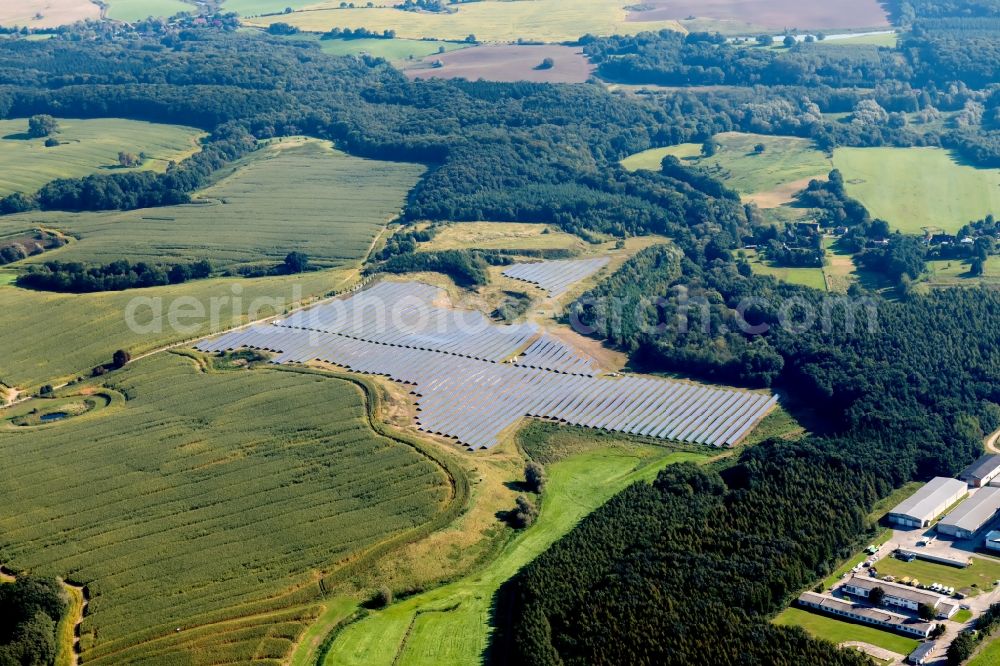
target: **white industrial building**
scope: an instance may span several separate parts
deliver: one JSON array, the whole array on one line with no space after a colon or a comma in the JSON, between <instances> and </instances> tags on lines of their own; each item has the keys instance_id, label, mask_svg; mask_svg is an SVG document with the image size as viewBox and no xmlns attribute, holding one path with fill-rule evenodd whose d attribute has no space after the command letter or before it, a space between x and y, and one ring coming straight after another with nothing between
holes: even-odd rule
<instances>
[{"instance_id":1,"label":"white industrial building","mask_svg":"<svg viewBox=\"0 0 1000 666\"><path fill-rule=\"evenodd\" d=\"M799 597L798 602L800 606L818 610L858 622L891 630L921 638L927 638L933 629L933 623L916 620L904 615L883 609L853 603L849 601L831 596L812 592L805 592Z\"/></svg>"},{"instance_id":2,"label":"white industrial building","mask_svg":"<svg viewBox=\"0 0 1000 666\"><path fill-rule=\"evenodd\" d=\"M956 479L944 477L937 477L921 487L918 491L891 510L888 515L888 521L903 527L920 528L929 526L932 521L949 507L967 494L968 490L967 484Z\"/></svg>"},{"instance_id":3,"label":"white industrial building","mask_svg":"<svg viewBox=\"0 0 1000 666\"><path fill-rule=\"evenodd\" d=\"M976 487L980 487L985 486L998 477L1000 477L1000 455L994 454L984 454L962 472L958 478L966 482L969 486Z\"/></svg>"},{"instance_id":4,"label":"white industrial building","mask_svg":"<svg viewBox=\"0 0 1000 666\"><path fill-rule=\"evenodd\" d=\"M852 576L841 588L842 592L858 598L867 599L874 588L880 588L885 592L883 604L914 612L918 611L921 604L925 604L933 609L940 618L949 619L959 608L959 604L950 601L946 596L927 590L912 587L899 583L889 582L866 576Z\"/></svg>"},{"instance_id":5,"label":"white industrial building","mask_svg":"<svg viewBox=\"0 0 1000 666\"><path fill-rule=\"evenodd\" d=\"M973 496L950 512L937 524L937 532L963 539L972 538L976 533L995 517L1000 508L1000 488L994 487L987 487L978 489Z\"/></svg>"}]
</instances>

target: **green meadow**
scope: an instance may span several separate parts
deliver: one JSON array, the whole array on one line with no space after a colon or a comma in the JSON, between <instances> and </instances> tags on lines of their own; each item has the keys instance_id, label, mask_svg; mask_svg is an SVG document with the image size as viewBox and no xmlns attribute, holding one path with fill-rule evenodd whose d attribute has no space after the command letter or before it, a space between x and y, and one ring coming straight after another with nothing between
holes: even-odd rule
<instances>
[{"instance_id":1,"label":"green meadow","mask_svg":"<svg viewBox=\"0 0 1000 666\"><path fill-rule=\"evenodd\" d=\"M323 662L327 666L368 666L458 664L479 663L489 641L491 602L500 585L572 528L577 522L627 485L641 479L649 480L666 464L690 460L706 460L707 454L671 450L667 448L639 444L624 437L596 437L561 427L555 437L569 440L586 439L579 447L546 466L547 478L540 516L536 522L510 542L481 570L458 581L399 602L384 610L370 612L364 618L346 626L336 637Z\"/></svg>"},{"instance_id":2,"label":"green meadow","mask_svg":"<svg viewBox=\"0 0 1000 666\"><path fill-rule=\"evenodd\" d=\"M920 234L926 229L938 229L952 233L968 222L1000 212L1000 169L980 169L957 162L951 153L940 148L837 148L832 162L843 173L849 194L862 202L874 217L885 219L895 228L907 233Z\"/></svg>"},{"instance_id":3,"label":"green meadow","mask_svg":"<svg viewBox=\"0 0 1000 666\"><path fill-rule=\"evenodd\" d=\"M762 208L771 208L788 202L796 192L804 188L812 178L825 177L831 169L830 162L824 154L815 148L812 141L793 137L759 135L746 133L729 132L715 135L720 148L713 157L701 157L701 144L691 143L640 152L623 160L622 165L629 170L658 170L665 155L673 155L689 166L699 167L748 199L757 201ZM758 153L755 149L758 144L764 146L764 152Z\"/></svg>"},{"instance_id":4,"label":"green meadow","mask_svg":"<svg viewBox=\"0 0 1000 666\"><path fill-rule=\"evenodd\" d=\"M823 291L828 290L823 268L815 267L788 267L774 266L760 257L755 251L747 250L745 254L752 270L755 274L772 276L779 280L790 283L814 288Z\"/></svg>"},{"instance_id":5,"label":"green meadow","mask_svg":"<svg viewBox=\"0 0 1000 666\"><path fill-rule=\"evenodd\" d=\"M127 22L138 21L150 17L169 17L181 12L189 12L194 13L198 10L193 3L183 2L179 0L108 0L107 18Z\"/></svg>"},{"instance_id":6,"label":"green meadow","mask_svg":"<svg viewBox=\"0 0 1000 666\"><path fill-rule=\"evenodd\" d=\"M114 173L125 169L118 165L118 152L145 153L148 157L138 169L163 171L171 160L179 161L199 150L198 141L205 133L195 128L120 119L58 119L59 130L54 136L61 144L45 148L45 138L29 138L27 134L28 118L0 120L0 197L17 191L32 193L53 179L85 176L95 173Z\"/></svg>"},{"instance_id":7,"label":"green meadow","mask_svg":"<svg viewBox=\"0 0 1000 666\"><path fill-rule=\"evenodd\" d=\"M165 353L136 362L101 379L128 400L110 408L39 427L0 426L0 448L5 472L0 478L1 563L11 569L62 577L88 586L92 598L81 628L82 659L91 664L154 663L238 663L283 657L317 614L322 591L317 577L375 544L424 525L448 505L448 478L433 461L406 444L377 435L370 427L363 393L357 385L331 377L268 368L218 370L206 356Z\"/></svg>"},{"instance_id":8,"label":"green meadow","mask_svg":"<svg viewBox=\"0 0 1000 666\"><path fill-rule=\"evenodd\" d=\"M449 52L470 46L462 42L397 38L393 39L376 39L375 38L320 40L316 34L300 34L289 38L316 42L322 51L330 55L338 56L366 54L375 57L379 57L391 61L417 59L441 52Z\"/></svg>"}]
</instances>

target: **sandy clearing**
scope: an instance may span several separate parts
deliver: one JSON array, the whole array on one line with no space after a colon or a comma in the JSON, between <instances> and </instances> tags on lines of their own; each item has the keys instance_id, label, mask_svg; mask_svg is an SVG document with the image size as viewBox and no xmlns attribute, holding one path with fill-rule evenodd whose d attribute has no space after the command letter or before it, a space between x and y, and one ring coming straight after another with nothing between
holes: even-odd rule
<instances>
[{"instance_id":1,"label":"sandy clearing","mask_svg":"<svg viewBox=\"0 0 1000 666\"><path fill-rule=\"evenodd\" d=\"M742 196L744 202L750 203L754 203L761 209L775 208L794 201L795 195L807 187L810 181L815 179L825 181L828 177L821 175L803 178L782 185L772 190Z\"/></svg>"}]
</instances>

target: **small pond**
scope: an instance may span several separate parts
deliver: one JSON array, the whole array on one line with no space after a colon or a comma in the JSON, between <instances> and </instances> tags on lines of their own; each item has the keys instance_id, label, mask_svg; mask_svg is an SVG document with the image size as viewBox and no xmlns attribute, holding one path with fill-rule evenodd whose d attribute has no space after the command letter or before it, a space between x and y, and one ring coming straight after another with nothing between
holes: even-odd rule
<instances>
[{"instance_id":1,"label":"small pond","mask_svg":"<svg viewBox=\"0 0 1000 666\"><path fill-rule=\"evenodd\" d=\"M53 412L41 415L39 420L43 423L48 422L55 421L67 418L70 415L66 412L58 411L60 412Z\"/></svg>"}]
</instances>

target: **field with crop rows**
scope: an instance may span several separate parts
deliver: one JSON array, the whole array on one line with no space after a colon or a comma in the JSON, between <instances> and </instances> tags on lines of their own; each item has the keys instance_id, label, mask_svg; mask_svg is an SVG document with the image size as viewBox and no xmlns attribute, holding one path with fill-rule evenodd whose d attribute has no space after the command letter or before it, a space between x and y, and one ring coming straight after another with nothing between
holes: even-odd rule
<instances>
[{"instance_id":1,"label":"field with crop rows","mask_svg":"<svg viewBox=\"0 0 1000 666\"><path fill-rule=\"evenodd\" d=\"M341 8L339 0L308 3L308 10L249 19L246 23L263 26L276 22L284 22L312 32L324 32L334 27L355 29L361 27L376 31L395 30L398 37L461 40L472 34L481 42L515 41L519 38L548 42L573 41L585 34L634 34L646 30L681 29L676 21L656 21L636 22L627 20L622 0L535 0L524 2L508 2L504 0L490 0L454 5L451 12L410 12L387 6L365 7L361 6ZM223 4L225 9L232 7L246 15L252 12L251 5L260 5L256 0L232 0Z\"/></svg>"},{"instance_id":2,"label":"field with crop rows","mask_svg":"<svg viewBox=\"0 0 1000 666\"><path fill-rule=\"evenodd\" d=\"M919 233L928 228L954 233L966 223L1000 211L1000 169L981 169L957 162L948 151L937 148L838 148L834 154L833 164L843 172L848 194L860 200L874 217L885 219L894 228L906 233Z\"/></svg>"},{"instance_id":3,"label":"field with crop rows","mask_svg":"<svg viewBox=\"0 0 1000 666\"><path fill-rule=\"evenodd\" d=\"M136 154L143 152L149 157L136 169L163 171L171 160L180 161L198 150L198 140L204 133L194 128L121 119L58 119L59 130L54 136L61 144L45 148L45 138L28 138L28 118L0 120L0 197L16 191L32 193L53 179L85 176L94 173L113 173L125 170L118 165L118 151Z\"/></svg>"},{"instance_id":4,"label":"field with crop rows","mask_svg":"<svg viewBox=\"0 0 1000 666\"><path fill-rule=\"evenodd\" d=\"M0 226L34 227L43 224L81 237L80 241L40 258L102 263L124 258L137 261L186 263L208 258L217 269L246 264L276 265L291 251L304 251L315 266L340 266L362 260L387 222L398 215L407 194L425 170L422 165L366 160L333 150L326 141L289 139L254 154L230 176L199 192L193 204L123 212L73 213L38 212L11 217Z\"/></svg>"},{"instance_id":5,"label":"field with crop rows","mask_svg":"<svg viewBox=\"0 0 1000 666\"><path fill-rule=\"evenodd\" d=\"M701 144L681 144L673 147L651 149L626 158L621 164L629 170L646 169L659 170L662 159L667 155L674 155L686 165L700 167L742 195L747 200L756 202L761 208L772 208L791 201L794 194L806 187L810 178L825 177L832 168L829 160L810 140L783 136L769 136L745 133L728 132L716 135L720 150L712 157L701 157ZM764 145L764 152L758 154L754 149L757 144Z\"/></svg>"},{"instance_id":6,"label":"field with crop rows","mask_svg":"<svg viewBox=\"0 0 1000 666\"><path fill-rule=\"evenodd\" d=\"M98 363L107 363L115 349L128 349L135 355L163 345L230 328L252 318L257 319L282 312L294 302L344 288L354 273L344 269L270 278L222 278L147 289L75 295L31 291L11 286L0 287L0 308L5 314L4 325L0 327L0 382L10 386L31 386L87 372ZM127 324L126 315L130 303L137 304L134 319L140 326L134 329ZM171 307L176 314L177 328L170 324ZM213 317L214 306L218 317Z\"/></svg>"},{"instance_id":7,"label":"field with crop rows","mask_svg":"<svg viewBox=\"0 0 1000 666\"><path fill-rule=\"evenodd\" d=\"M185 663L232 663L257 657L280 658L317 610L308 604L318 597L317 577L344 558L390 536L426 523L443 507L449 492L446 477L437 466L406 445L376 435L369 427L361 389L343 380L272 369L203 372L191 357L161 353L104 378L129 399L123 408L40 428L0 431L0 454L5 462L0 480L0 553L6 566L87 583L92 599L82 629L85 662L97 664L136 663L146 657L162 663L183 656Z\"/></svg>"}]
</instances>

